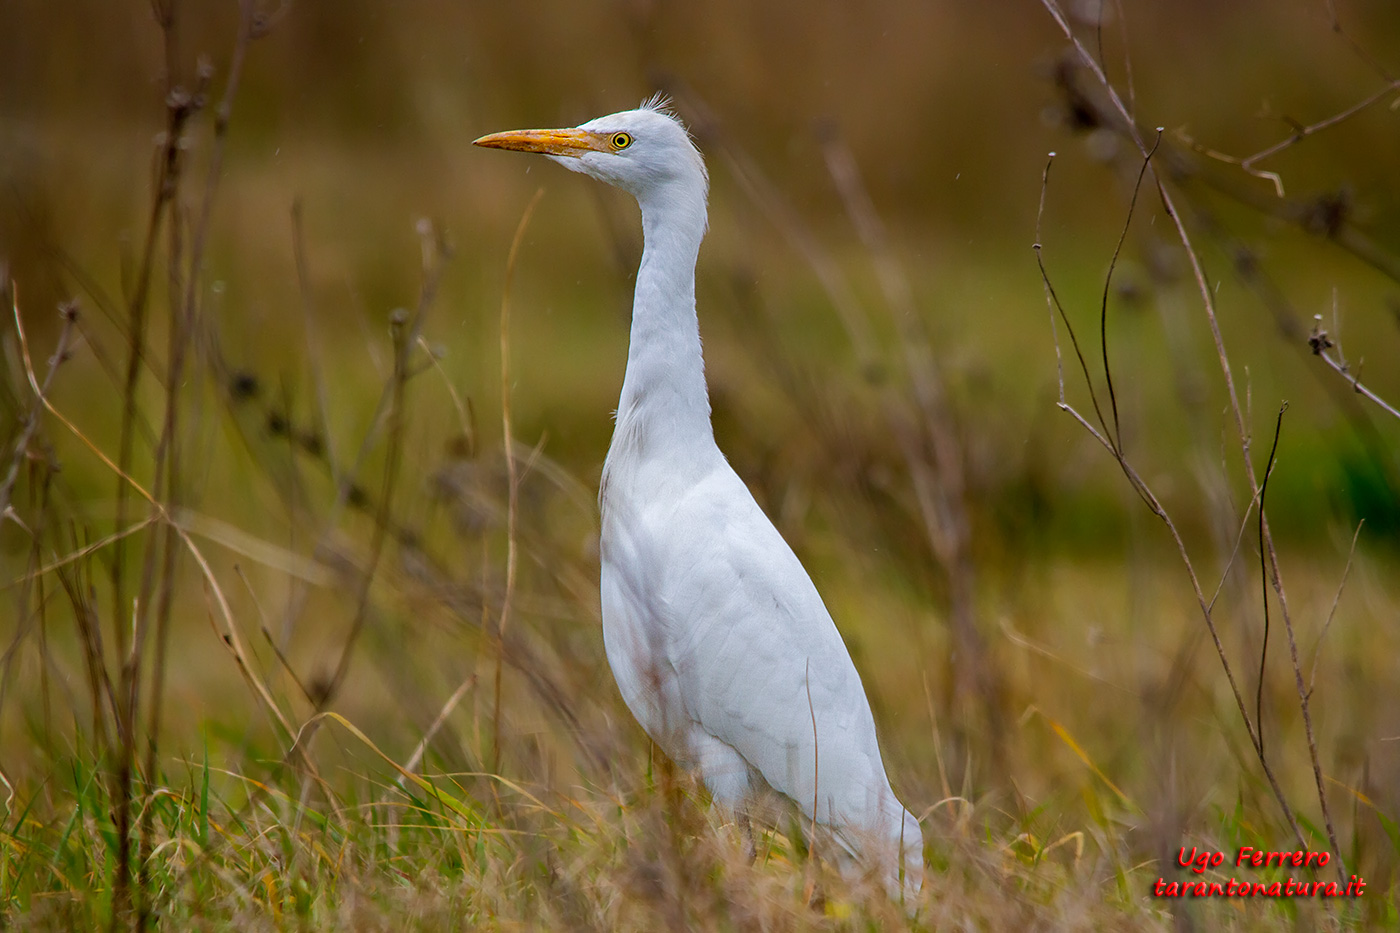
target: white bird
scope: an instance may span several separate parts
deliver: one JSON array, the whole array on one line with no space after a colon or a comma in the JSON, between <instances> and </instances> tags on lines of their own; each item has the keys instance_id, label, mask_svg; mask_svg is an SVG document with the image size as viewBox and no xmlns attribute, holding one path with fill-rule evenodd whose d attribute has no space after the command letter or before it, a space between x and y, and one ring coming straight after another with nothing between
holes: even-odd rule
<instances>
[{"instance_id":1,"label":"white bird","mask_svg":"<svg viewBox=\"0 0 1400 933\"><path fill-rule=\"evenodd\" d=\"M794 801L808 817L832 828L841 842L873 863L894 895L903 869L903 892L911 905L923 878L920 823L898 801L885 773L869 701L844 642L810 577L715 444L695 304L695 264L707 226L708 177L703 159L681 123L657 97L640 108L594 119L575 128L510 131L475 139L475 145L544 154L563 166L628 191L640 204L645 245L637 275L626 370L600 489L602 622L606 653L621 694L646 733L676 762L698 770L713 799L741 814L748 795L765 783Z\"/></svg>"}]
</instances>

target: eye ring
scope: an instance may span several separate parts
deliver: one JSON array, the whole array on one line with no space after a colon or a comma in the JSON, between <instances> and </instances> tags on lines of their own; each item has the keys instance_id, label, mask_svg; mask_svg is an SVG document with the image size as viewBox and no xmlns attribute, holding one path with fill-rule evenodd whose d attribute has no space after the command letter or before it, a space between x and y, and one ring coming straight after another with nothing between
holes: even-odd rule
<instances>
[{"instance_id":1,"label":"eye ring","mask_svg":"<svg viewBox=\"0 0 1400 933\"><path fill-rule=\"evenodd\" d=\"M611 146L616 152L628 148L633 142L633 137L629 134L625 132L616 132L610 137L609 142Z\"/></svg>"}]
</instances>

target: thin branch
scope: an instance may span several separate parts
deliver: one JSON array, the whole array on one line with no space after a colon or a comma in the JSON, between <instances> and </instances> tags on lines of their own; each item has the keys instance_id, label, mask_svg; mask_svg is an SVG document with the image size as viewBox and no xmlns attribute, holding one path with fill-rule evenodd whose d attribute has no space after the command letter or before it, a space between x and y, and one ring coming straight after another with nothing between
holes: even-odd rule
<instances>
[{"instance_id":1,"label":"thin branch","mask_svg":"<svg viewBox=\"0 0 1400 933\"><path fill-rule=\"evenodd\" d=\"M1268 594L1269 579L1265 563L1265 497L1269 481L1271 477L1281 433L1283 416L1289 405L1284 401L1278 412L1274 436L1267 463L1263 480L1260 486L1258 502L1257 522L1260 564L1261 602L1263 610L1263 633L1256 693L1256 705L1255 720L1258 727L1259 754L1264 754L1264 734L1262 714L1262 700L1264 691L1265 673L1270 627L1270 620Z\"/></svg>"},{"instance_id":2,"label":"thin branch","mask_svg":"<svg viewBox=\"0 0 1400 933\"><path fill-rule=\"evenodd\" d=\"M1372 390L1361 383L1359 374L1360 364L1357 373L1353 374L1349 363L1342 356L1339 360L1327 351L1335 347L1341 357L1340 348L1331 339L1327 331L1321 328L1321 315L1315 315L1313 328L1308 337L1308 343L1313 353L1350 384L1354 392L1369 400L1390 416L1400 419L1400 410L1383 399Z\"/></svg>"},{"instance_id":3,"label":"thin branch","mask_svg":"<svg viewBox=\"0 0 1400 933\"><path fill-rule=\"evenodd\" d=\"M1228 579L1231 570L1238 555L1244 536L1249 524L1249 520L1257 503L1257 499L1252 498L1241 520L1233 548L1221 572L1220 577L1209 604L1210 608L1213 609Z\"/></svg>"},{"instance_id":4,"label":"thin branch","mask_svg":"<svg viewBox=\"0 0 1400 933\"><path fill-rule=\"evenodd\" d=\"M240 0L240 16L228 78L214 118L214 137L198 219L194 225L182 284L180 274L183 242L179 223L169 223L170 247L169 265L171 313L165 423L156 452L155 490L159 493L163 482L168 507L180 507L179 391L182 385L189 348L199 329L197 301L205 248L218 184L221 177L228 124L233 101L239 86L248 46L255 36L255 0ZM154 782L159 735L163 711L164 683L179 536L173 523L162 528L159 576L161 584L156 600L156 639L144 766L146 782ZM140 658L144 645L151 593L155 580L157 555L153 536L148 549L141 588L140 613L135 627L131 660L129 711L134 725L140 690ZM148 807L141 813L138 881L142 894L138 907L137 930L144 930L149 925L151 909L148 896L150 859L153 844L154 810ZM214 69L207 61L199 62L192 105L200 109Z\"/></svg>"},{"instance_id":5,"label":"thin branch","mask_svg":"<svg viewBox=\"0 0 1400 933\"><path fill-rule=\"evenodd\" d=\"M512 241L507 260L500 315L500 335L502 410L502 424L508 483L506 588L496 631L496 653L493 714L492 772L500 771L500 748L502 669L504 661L504 642L516 583L517 559L518 477L514 453L510 403L511 391L509 362L510 358L509 329L511 286L518 254L531 217L544 192L540 187L525 208Z\"/></svg>"},{"instance_id":6,"label":"thin branch","mask_svg":"<svg viewBox=\"0 0 1400 933\"><path fill-rule=\"evenodd\" d=\"M1049 316L1056 359L1057 379L1059 394L1058 402L1063 407L1066 402L1064 387L1064 372L1063 359L1056 321L1056 310L1063 316L1063 312L1045 268L1042 256L1042 238L1041 233L1050 169L1057 154L1052 151L1048 155L1042 178L1035 228L1035 237L1032 247L1035 253L1049 312ZM1088 386L1092 395L1092 382ZM1082 354L1080 360L1082 365Z\"/></svg>"},{"instance_id":7,"label":"thin branch","mask_svg":"<svg viewBox=\"0 0 1400 933\"><path fill-rule=\"evenodd\" d=\"M76 305L68 304L60 308L60 314L64 322L55 345L55 349L48 361L48 367L43 381L39 388L40 397L25 420L24 427L16 442L10 466L0 486L0 518L9 517L18 521L12 510L12 494L21 466L29 452L30 445L39 427L41 420L39 416L43 400L47 396L59 367L68 359L70 341L79 315Z\"/></svg>"},{"instance_id":8,"label":"thin branch","mask_svg":"<svg viewBox=\"0 0 1400 933\"><path fill-rule=\"evenodd\" d=\"M724 133L721 123L705 103L691 89L672 79L667 90L675 101L684 105L692 132L725 160L733 178L749 199L772 224L813 272L842 324L861 370L868 375L878 373L876 341L861 301L837 262L821 244L793 207L752 159Z\"/></svg>"},{"instance_id":9,"label":"thin branch","mask_svg":"<svg viewBox=\"0 0 1400 933\"><path fill-rule=\"evenodd\" d=\"M1045 267L1042 252L1042 244L1037 241L1033 246L1051 316L1052 334L1054 334L1058 364L1061 358L1057 331L1054 326L1056 313L1065 326L1081 370L1093 409L1100 426L1108 433L1106 420L1100 407L1088 366L1072 326ZM1059 407L1067 410L1063 365L1058 366ZM1094 429L1093 434L1117 457L1118 451L1114 444ZM1043 177L1043 185L1048 179L1048 164Z\"/></svg>"},{"instance_id":10,"label":"thin branch","mask_svg":"<svg viewBox=\"0 0 1400 933\"><path fill-rule=\"evenodd\" d=\"M1354 533L1341 580L1323 627L1317 638L1313 653L1313 660L1310 668L1308 692L1310 696L1315 688L1315 679L1323 641L1333 621L1343 592L1350 573L1360 533L1366 522L1363 518L1358 524Z\"/></svg>"},{"instance_id":11,"label":"thin branch","mask_svg":"<svg viewBox=\"0 0 1400 933\"><path fill-rule=\"evenodd\" d=\"M1392 80L1388 85L1340 112L1311 124L1297 127L1290 136L1252 155L1238 160L1225 157L1225 161L1235 162L1246 172L1256 177L1269 180L1273 183L1276 195L1281 198L1286 194L1280 174L1255 168L1255 164L1297 144L1308 137L1345 121L1367 109L1391 94L1400 90L1400 80Z\"/></svg>"},{"instance_id":12,"label":"thin branch","mask_svg":"<svg viewBox=\"0 0 1400 933\"><path fill-rule=\"evenodd\" d=\"M1102 360L1112 413L1115 445L1117 449L1122 450L1121 426L1109 359L1106 325L1108 309L1108 301L1113 273L1131 225L1142 183L1152 159L1161 143L1163 128L1159 127L1151 150L1144 157L1135 182L1122 230L1112 255L1108 271L1105 276L1100 308L1100 328Z\"/></svg>"},{"instance_id":13,"label":"thin branch","mask_svg":"<svg viewBox=\"0 0 1400 933\"><path fill-rule=\"evenodd\" d=\"M316 708L317 714L326 711L337 695L347 675L354 647L369 617L371 600L370 594L386 541L394 490L401 462L404 430L404 399L407 376L408 357L411 347L407 333L408 315L404 309L397 309L389 315L394 355L394 367L390 382L386 459L378 506L375 512L367 565L362 574L350 631L343 646L333 674L317 701Z\"/></svg>"},{"instance_id":14,"label":"thin branch","mask_svg":"<svg viewBox=\"0 0 1400 933\"><path fill-rule=\"evenodd\" d=\"M176 200L183 167L183 134L188 123L203 103L203 93L192 93L175 83L177 67L175 3L156 2L153 9L165 46L166 124L160 140L154 189L135 289L128 303L129 345L122 394L123 405L116 466L119 478L130 474L133 451L133 425L138 418L136 397L142 365L146 360L145 336L149 293L159 235L170 207ZM125 546L119 541L114 548L111 568L114 622L126 615ZM125 524L128 489L127 482L119 481L116 490L116 528ZM126 627L116 623L118 657L126 656ZM118 885L125 885L124 868L119 868Z\"/></svg>"},{"instance_id":15,"label":"thin branch","mask_svg":"<svg viewBox=\"0 0 1400 933\"><path fill-rule=\"evenodd\" d=\"M1229 398L1247 478L1256 497L1260 490L1260 482L1252 466L1250 439L1215 310L1214 298L1197 252L1169 190L1155 169L1153 175L1159 196L1188 258L1200 294ZM1309 700L1297 654L1296 639L1279 570L1276 550L1265 519L1263 536L1273 585L1283 616L1317 794L1331 850L1336 855L1338 875L1345 881L1346 867L1329 808L1311 715ZM1059 26L1085 66L1093 73L1123 121L1122 130L1145 157L1149 151L1121 98L1093 57L1074 33L1056 0L1042 0L1042 4ZM1260 761L1277 799L1302 846L1307 847L1300 828L1266 759L1261 754ZM1241 713L1246 717L1241 700Z\"/></svg>"},{"instance_id":16,"label":"thin branch","mask_svg":"<svg viewBox=\"0 0 1400 933\"><path fill-rule=\"evenodd\" d=\"M34 369L22 320L17 305L12 309L20 346L21 361L27 381L46 410L123 482L151 506L157 520L174 524L185 547L195 560L225 628L219 633L223 642L233 655L245 679L264 705L270 715L289 737L296 733L264 685L255 677L234 621L231 607L206 558L187 532L152 494L127 473L40 392L40 386Z\"/></svg>"},{"instance_id":17,"label":"thin branch","mask_svg":"<svg viewBox=\"0 0 1400 933\"><path fill-rule=\"evenodd\" d=\"M337 491L336 497L323 522L311 552L317 553L330 546L332 536L343 510L355 499L365 500L365 490L359 485L358 478L389 416L395 389L391 378L382 389L377 405L353 462L346 472L337 474L329 463ZM422 282L415 311L407 319L403 336L406 348L416 344L424 326L428 312L434 301L451 252L429 222L424 221L419 223L419 233L425 242L431 242L434 250L426 251ZM285 610L284 631L289 631L293 621L303 610L309 591L305 585L298 583ZM385 512L385 521L390 522L392 517ZM376 515L382 507L381 502L375 509Z\"/></svg>"},{"instance_id":18,"label":"thin branch","mask_svg":"<svg viewBox=\"0 0 1400 933\"><path fill-rule=\"evenodd\" d=\"M1331 29L1345 42L1355 55L1383 79L1387 81L1395 81L1394 76L1344 29L1334 0L1325 0L1331 22Z\"/></svg>"},{"instance_id":19,"label":"thin branch","mask_svg":"<svg viewBox=\"0 0 1400 933\"><path fill-rule=\"evenodd\" d=\"M416 772L428 746L457 705L470 689L476 685L479 677L473 673L462 681L443 705L402 769L407 772ZM402 775L397 783L402 787L405 779Z\"/></svg>"}]
</instances>

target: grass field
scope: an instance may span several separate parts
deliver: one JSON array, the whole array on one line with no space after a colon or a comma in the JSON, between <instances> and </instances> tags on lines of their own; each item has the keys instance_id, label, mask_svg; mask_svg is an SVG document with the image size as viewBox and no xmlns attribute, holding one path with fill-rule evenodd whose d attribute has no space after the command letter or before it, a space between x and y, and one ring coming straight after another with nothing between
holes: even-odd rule
<instances>
[{"instance_id":1,"label":"grass field","mask_svg":"<svg viewBox=\"0 0 1400 933\"><path fill-rule=\"evenodd\" d=\"M492 5L74 3L17 0L0 11L0 262L6 266L0 557L0 927L26 930L853 929L1374 929L1400 926L1400 495L1400 240L1396 13L1367 4L1081 5L878 3L862 14L790 3ZM649 742L617 695L603 652L599 614L596 491L622 374L639 230L631 201L554 167L470 149L470 139L495 129L566 124L630 105L664 87L708 156L713 193L697 288L716 432L721 447L815 578L864 678L894 787L924 826L928 871L920 902L904 910L775 799L762 803L753 862L735 825ZM1239 849L1327 854L1325 866L1235 865ZM1288 881L1366 885L1356 897L1273 896ZM1233 880L1265 886L1246 897L1181 892ZM1178 857L1220 852L1198 872Z\"/></svg>"}]
</instances>

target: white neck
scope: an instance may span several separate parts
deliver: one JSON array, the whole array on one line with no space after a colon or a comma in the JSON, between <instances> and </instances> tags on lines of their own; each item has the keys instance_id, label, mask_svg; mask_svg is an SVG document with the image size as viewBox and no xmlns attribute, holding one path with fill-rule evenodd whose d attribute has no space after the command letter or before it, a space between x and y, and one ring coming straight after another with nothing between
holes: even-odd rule
<instances>
[{"instance_id":1,"label":"white neck","mask_svg":"<svg viewBox=\"0 0 1400 933\"><path fill-rule=\"evenodd\" d=\"M637 276L627 365L618 408L618 424L609 460L622 455L623 432L636 433L627 446L666 445L666 449L685 456L715 449L695 303L695 264L707 222L703 187L696 190L691 185L677 183L661 187L640 198L645 246Z\"/></svg>"}]
</instances>

